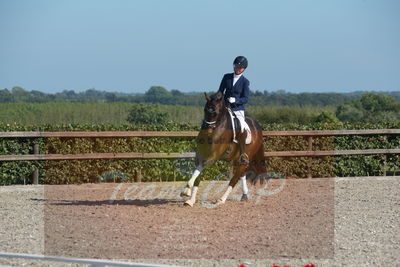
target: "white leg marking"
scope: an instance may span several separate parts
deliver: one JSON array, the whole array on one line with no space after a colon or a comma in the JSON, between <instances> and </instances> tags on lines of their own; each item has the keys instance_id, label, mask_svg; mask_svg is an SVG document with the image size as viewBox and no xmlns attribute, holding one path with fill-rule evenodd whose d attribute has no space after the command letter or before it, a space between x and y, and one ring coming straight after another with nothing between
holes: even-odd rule
<instances>
[{"instance_id":1,"label":"white leg marking","mask_svg":"<svg viewBox=\"0 0 400 267\"><path fill-rule=\"evenodd\" d=\"M194 183L196 179L200 174L202 170L202 167L198 166L193 173L189 181L188 180L188 185L191 189L194 185Z\"/></svg>"},{"instance_id":2,"label":"white leg marking","mask_svg":"<svg viewBox=\"0 0 400 267\"><path fill-rule=\"evenodd\" d=\"M218 202L220 203L218 204L222 204L225 203L226 200L231 192L233 188L232 186L228 186L228 187L224 194L220 199Z\"/></svg>"},{"instance_id":3,"label":"white leg marking","mask_svg":"<svg viewBox=\"0 0 400 267\"><path fill-rule=\"evenodd\" d=\"M196 201L196 196L198 189L197 185L196 187L195 185L192 189L192 191L191 198L185 202L185 204L191 206L192 208L195 203Z\"/></svg>"},{"instance_id":4,"label":"white leg marking","mask_svg":"<svg viewBox=\"0 0 400 267\"><path fill-rule=\"evenodd\" d=\"M242 186L243 194L247 194L246 195L248 194L248 189L246 179L246 175L242 175L244 176L240 177L241 182Z\"/></svg>"}]
</instances>

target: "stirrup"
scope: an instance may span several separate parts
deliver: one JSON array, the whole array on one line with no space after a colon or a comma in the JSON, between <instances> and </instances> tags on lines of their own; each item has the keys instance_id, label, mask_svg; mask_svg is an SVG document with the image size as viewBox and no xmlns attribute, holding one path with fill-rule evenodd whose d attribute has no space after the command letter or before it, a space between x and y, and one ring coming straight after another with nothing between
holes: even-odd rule
<instances>
[{"instance_id":1,"label":"stirrup","mask_svg":"<svg viewBox=\"0 0 400 267\"><path fill-rule=\"evenodd\" d=\"M240 156L239 161L240 165L249 165L249 158L247 154L246 153L242 153Z\"/></svg>"}]
</instances>

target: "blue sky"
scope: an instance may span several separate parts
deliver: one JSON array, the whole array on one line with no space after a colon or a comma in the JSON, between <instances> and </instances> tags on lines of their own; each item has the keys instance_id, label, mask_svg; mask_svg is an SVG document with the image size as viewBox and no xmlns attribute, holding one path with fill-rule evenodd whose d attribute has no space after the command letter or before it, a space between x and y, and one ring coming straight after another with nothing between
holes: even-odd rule
<instances>
[{"instance_id":1,"label":"blue sky","mask_svg":"<svg viewBox=\"0 0 400 267\"><path fill-rule=\"evenodd\" d=\"M58 92L66 89L78 91L94 88L101 90L134 93L145 92L150 86L158 85L187 92L217 90L223 74L232 71L232 60L238 55L246 55L250 64L244 75L251 81L251 90L272 91L283 89L289 92L347 92L359 90L394 91L400 89L400 1L394 0L258 0L247 1L205 0L199 1L175 0L0 0L0 89L20 86L28 90L39 90L45 92Z\"/></svg>"}]
</instances>

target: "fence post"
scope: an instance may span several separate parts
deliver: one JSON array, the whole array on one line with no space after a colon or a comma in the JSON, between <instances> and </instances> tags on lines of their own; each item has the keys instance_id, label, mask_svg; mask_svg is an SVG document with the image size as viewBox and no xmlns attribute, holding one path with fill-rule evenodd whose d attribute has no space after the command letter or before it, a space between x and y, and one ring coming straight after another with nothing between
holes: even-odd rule
<instances>
[{"instance_id":1,"label":"fence post","mask_svg":"<svg viewBox=\"0 0 400 267\"><path fill-rule=\"evenodd\" d=\"M35 171L34 169L32 176L33 180L33 184L36 185L40 184L39 183L39 171L37 167L35 167ZM39 144L34 144L33 149L34 154L37 155L39 154Z\"/></svg>"},{"instance_id":2,"label":"fence post","mask_svg":"<svg viewBox=\"0 0 400 267\"><path fill-rule=\"evenodd\" d=\"M307 166L308 168L308 178L312 178L312 169L313 157L309 157ZM308 136L307 141L308 139L308 149L306 150L311 151L313 150L313 136Z\"/></svg>"},{"instance_id":3,"label":"fence post","mask_svg":"<svg viewBox=\"0 0 400 267\"><path fill-rule=\"evenodd\" d=\"M135 180L137 181L134 181L140 183L142 179L142 175L141 170L140 168L136 173L136 179Z\"/></svg>"},{"instance_id":4,"label":"fence post","mask_svg":"<svg viewBox=\"0 0 400 267\"><path fill-rule=\"evenodd\" d=\"M383 171L383 176L386 176L387 174L387 154L384 154L384 158ZM384 135L385 145L387 145L387 135Z\"/></svg>"},{"instance_id":5,"label":"fence post","mask_svg":"<svg viewBox=\"0 0 400 267\"><path fill-rule=\"evenodd\" d=\"M384 159L383 172L383 176L387 176L387 156L388 155L384 154Z\"/></svg>"}]
</instances>

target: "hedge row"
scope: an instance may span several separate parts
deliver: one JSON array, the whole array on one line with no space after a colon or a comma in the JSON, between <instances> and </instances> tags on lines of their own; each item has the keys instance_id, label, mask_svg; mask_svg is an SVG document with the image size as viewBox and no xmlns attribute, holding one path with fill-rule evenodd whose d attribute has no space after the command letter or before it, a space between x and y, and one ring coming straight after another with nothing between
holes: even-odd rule
<instances>
[{"instance_id":1,"label":"hedge row","mask_svg":"<svg viewBox=\"0 0 400 267\"><path fill-rule=\"evenodd\" d=\"M109 180L114 181L122 179L126 181L162 181L187 180L194 167L194 160L180 159L159 159L155 160L95 160L29 161L0 162L0 185L31 183L31 175L35 167L39 169L40 183L53 184L64 184L94 182ZM33 154L33 144L38 143L40 147L40 153L57 154L83 153L130 152L180 152L195 151L196 145L194 138L143 138L134 137L130 138L0 138L0 154L4 155L21 154ZM355 176L382 175L384 163L391 170L400 170L400 155L391 155L386 157L386 164L384 155L372 155L368 156L346 156L310 158L303 157L295 158L269 158L266 163L268 171L271 175L275 174L293 177L307 177L310 165L312 177ZM139 130L166 131L197 130L199 128L184 124L144 125L73 125L55 125L23 126L15 124L0 124L0 131L86 131ZM356 136L322 137L314 138L313 150L336 150L386 148L400 148L400 136L396 135L388 136ZM308 125L286 124L277 124L263 125L263 130L324 130L347 129L400 129L400 123L394 124L343 124L316 124ZM307 150L307 137L269 137L264 139L266 151L295 150ZM201 176L204 179L212 179L221 173L229 169L229 165L223 161L203 172Z\"/></svg>"}]
</instances>

